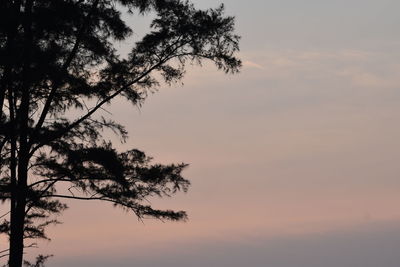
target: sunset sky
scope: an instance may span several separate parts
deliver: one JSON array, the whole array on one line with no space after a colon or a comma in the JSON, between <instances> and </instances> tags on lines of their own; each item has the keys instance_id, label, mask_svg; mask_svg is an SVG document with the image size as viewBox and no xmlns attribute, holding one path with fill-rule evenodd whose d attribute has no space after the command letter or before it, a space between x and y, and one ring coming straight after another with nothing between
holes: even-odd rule
<instances>
[{"instance_id":1,"label":"sunset sky","mask_svg":"<svg viewBox=\"0 0 400 267\"><path fill-rule=\"evenodd\" d=\"M189 222L176 223L147 220L141 222L133 215L103 203L69 202L70 208L59 219L65 223L48 229L52 242L42 242L39 249L28 250L33 254L55 254L48 266L65 267L77 266L88 267L295 267L398 267L400 262L400 52L400 1L396 0L223 0L227 14L235 16L237 33L242 36L240 57L243 61L243 69L239 75L225 75L209 63L201 67L190 67L182 85L163 86L139 109L119 100L110 109L115 119L127 126L131 137L126 144L116 144L120 149L139 148L161 163L185 162L191 165L183 174L193 182L189 192L170 199L152 199L153 206L188 211ZM216 7L222 2L213 0L192 0L199 8ZM136 23L131 19L138 37L147 31L146 18ZM118 44L122 54L127 44Z\"/></svg>"}]
</instances>

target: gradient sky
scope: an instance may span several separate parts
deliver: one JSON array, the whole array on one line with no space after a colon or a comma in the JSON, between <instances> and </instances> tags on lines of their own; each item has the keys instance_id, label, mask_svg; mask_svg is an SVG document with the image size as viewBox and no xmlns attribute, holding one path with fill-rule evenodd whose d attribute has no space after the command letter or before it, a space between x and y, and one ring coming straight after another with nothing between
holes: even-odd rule
<instances>
[{"instance_id":1,"label":"gradient sky","mask_svg":"<svg viewBox=\"0 0 400 267\"><path fill-rule=\"evenodd\" d=\"M131 138L120 149L135 147L143 150L160 162L186 162L191 164L185 175L193 184L189 192L167 200L152 200L154 206L187 210L191 219L185 223L165 223L151 220L141 223L133 216L106 204L74 202L61 218L64 224L48 229L53 241L41 243L40 249L30 250L31 254L50 253L56 256L48 262L50 266L65 267L75 266L168 267L398 267L400 260L400 162L400 33L400 2L396 0L254 0L248 1L224 0L228 14L237 17L237 32L242 36L240 56L244 63L243 71L237 76L224 75L211 66L190 69L181 86L163 87L149 98L141 110L120 101L110 109L118 120L127 126ZM198 8L216 7L220 1L196 0ZM136 28L138 36L145 31L145 19Z\"/></svg>"}]
</instances>

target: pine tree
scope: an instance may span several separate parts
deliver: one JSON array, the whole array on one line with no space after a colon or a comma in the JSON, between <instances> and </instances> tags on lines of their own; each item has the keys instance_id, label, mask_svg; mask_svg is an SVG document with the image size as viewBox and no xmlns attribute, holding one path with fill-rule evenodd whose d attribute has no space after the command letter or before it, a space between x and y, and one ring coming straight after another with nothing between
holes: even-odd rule
<instances>
[{"instance_id":1,"label":"pine tree","mask_svg":"<svg viewBox=\"0 0 400 267\"><path fill-rule=\"evenodd\" d=\"M148 91L162 83L171 84L183 78L187 64L201 64L205 59L214 62L217 68L227 73L236 73L242 64L236 57L239 37L234 34L234 17L225 16L223 5L216 9L198 10L189 1L175 0L12 0L0 0L0 165L0 203L10 206L10 212L1 218L0 232L9 235L9 249L0 256L9 255L9 266L20 267L23 261L24 239L46 238L45 227L58 222L53 218L67 208L61 199L96 200L108 202L133 212L140 218L150 217L175 221L187 219L185 211L160 210L152 207L144 200L153 196L171 196L179 190L186 191L191 183L180 174L187 165L183 163L166 165L155 163L143 152L134 148L124 152L117 151L104 135L104 130L111 130L123 140L128 137L124 126L108 117L100 116L98 111L103 109L117 98L124 98L134 105L141 105L145 99ZM116 42L127 40L134 30L122 18L123 9L130 14L152 15L151 31L133 45L129 55L121 57L115 47ZM67 185L73 190L73 194L59 189L60 184Z\"/></svg>"}]
</instances>

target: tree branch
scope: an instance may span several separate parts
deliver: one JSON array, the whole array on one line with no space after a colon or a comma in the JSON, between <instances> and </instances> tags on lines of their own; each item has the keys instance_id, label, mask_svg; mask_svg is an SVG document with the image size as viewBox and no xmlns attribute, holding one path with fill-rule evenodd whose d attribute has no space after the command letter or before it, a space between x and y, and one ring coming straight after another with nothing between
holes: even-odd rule
<instances>
[{"instance_id":1,"label":"tree branch","mask_svg":"<svg viewBox=\"0 0 400 267\"><path fill-rule=\"evenodd\" d=\"M122 204L118 202L110 199L108 199L104 197L86 197L72 196L64 195L52 194L50 195L44 195L39 198L50 198L48 197L61 198L73 199L80 200L100 200L107 201L115 203Z\"/></svg>"},{"instance_id":2,"label":"tree branch","mask_svg":"<svg viewBox=\"0 0 400 267\"><path fill-rule=\"evenodd\" d=\"M24 248L37 248L37 244L35 243L33 243L27 246L24 246ZM4 253L10 251L10 249L7 249L0 251L0 253ZM8 254L2 254L4 255L0 255L0 258L2 258L10 255Z\"/></svg>"},{"instance_id":3,"label":"tree branch","mask_svg":"<svg viewBox=\"0 0 400 267\"><path fill-rule=\"evenodd\" d=\"M0 255L0 258L2 258L10 255L8 254L3 254L5 255ZM7 251L8 251L8 250L7 249Z\"/></svg>"},{"instance_id":4,"label":"tree branch","mask_svg":"<svg viewBox=\"0 0 400 267\"><path fill-rule=\"evenodd\" d=\"M122 87L114 92L114 93L105 98L101 101L87 113L83 116L72 123L61 132L58 134L54 136L45 142L42 142L32 149L30 155L33 155L36 150L43 146L47 143L49 143L61 137L72 129L79 125L81 123L88 118L105 104L114 98L122 92L134 84L138 83L138 82L150 73L155 69L162 65L165 61L165 60L159 62L140 75L140 76Z\"/></svg>"},{"instance_id":5,"label":"tree branch","mask_svg":"<svg viewBox=\"0 0 400 267\"><path fill-rule=\"evenodd\" d=\"M76 40L73 48L71 52L61 68L61 72L63 72L67 71L69 67L77 53L87 25L90 20L90 18L97 7L99 3L99 0L95 0L80 29L78 32ZM48 113L50 109L51 104L56 92L59 87L60 77L58 77L58 81L56 81L50 92L50 93L46 101L39 119L35 128L35 134L41 128Z\"/></svg>"},{"instance_id":6,"label":"tree branch","mask_svg":"<svg viewBox=\"0 0 400 267\"><path fill-rule=\"evenodd\" d=\"M18 19L20 12L21 0L18 0L10 5L14 5L12 10L14 13L12 17L12 21L8 21L11 29L7 32L6 53L6 62L3 75L0 80L0 115L2 115L4 100L5 102L5 95L7 90L7 86L10 86L10 78L12 67L13 58L12 57L12 49L14 49L14 44L15 40L14 40L17 33L18 23Z\"/></svg>"},{"instance_id":7,"label":"tree branch","mask_svg":"<svg viewBox=\"0 0 400 267\"><path fill-rule=\"evenodd\" d=\"M102 179L86 178L82 178L80 179L76 178L72 180L73 179L56 178L54 179L47 179L38 181L31 184L28 187L32 188L33 187L37 185L42 183L55 182L71 182L71 183L76 181L91 180L104 180Z\"/></svg>"},{"instance_id":8,"label":"tree branch","mask_svg":"<svg viewBox=\"0 0 400 267\"><path fill-rule=\"evenodd\" d=\"M0 216L0 219L6 216L12 212L10 211L9 211L4 214ZM2 253L1 250L0 253Z\"/></svg>"},{"instance_id":9,"label":"tree branch","mask_svg":"<svg viewBox=\"0 0 400 267\"><path fill-rule=\"evenodd\" d=\"M108 102L114 98L122 92L131 86L137 83L152 72L155 69L159 67L168 61L179 55L174 54L178 49L186 45L188 43L184 42L176 47L166 56L157 63L144 72L138 77L117 90L112 94L105 98L101 101L86 114L71 124L61 132L55 136L54 136L45 142L42 142L32 149L30 155L33 155L36 151L36 150L45 145L61 137L77 126L82 122L88 118L99 109L101 109L104 104ZM177 44L182 36L179 36L177 40L167 48L171 48L173 45Z\"/></svg>"}]
</instances>

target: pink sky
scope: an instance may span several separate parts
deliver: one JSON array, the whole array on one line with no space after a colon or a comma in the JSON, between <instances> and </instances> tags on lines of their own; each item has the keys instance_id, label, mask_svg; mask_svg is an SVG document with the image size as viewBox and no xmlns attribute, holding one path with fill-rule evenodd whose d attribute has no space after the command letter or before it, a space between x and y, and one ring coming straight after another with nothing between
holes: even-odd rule
<instances>
[{"instance_id":1,"label":"pink sky","mask_svg":"<svg viewBox=\"0 0 400 267\"><path fill-rule=\"evenodd\" d=\"M160 162L186 162L191 165L184 175L193 182L189 192L167 200L152 200L155 206L187 210L191 219L185 223L140 222L132 215L105 204L74 202L61 218L64 224L48 229L52 242L45 242L31 253L50 253L56 256L49 262L50 266L100 266L235 267L243 266L243 260L250 267L378 267L396 267L400 260L398 250L400 243L400 178L400 141L400 59L398 27L400 2L363 0L333 1L308 0L301 4L295 0L245 2L226 0L227 13L236 15L239 34L243 35L241 57L245 63L241 75L227 76L208 66L190 69L183 86L163 87L151 96L140 110L118 101L110 109L116 119L127 125L130 135L129 143L121 145L121 149L140 148ZM194 1L203 7L216 5L215 1Z\"/></svg>"}]
</instances>

